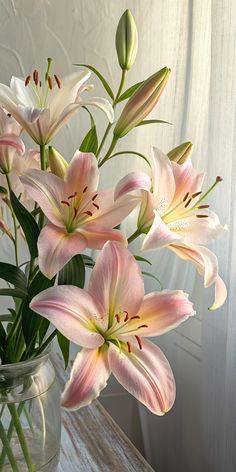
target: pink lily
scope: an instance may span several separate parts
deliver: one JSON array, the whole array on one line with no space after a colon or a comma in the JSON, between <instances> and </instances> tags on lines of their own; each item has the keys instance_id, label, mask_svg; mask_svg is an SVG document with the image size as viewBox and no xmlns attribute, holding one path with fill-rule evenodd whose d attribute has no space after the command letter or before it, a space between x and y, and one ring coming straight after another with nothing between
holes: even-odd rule
<instances>
[{"instance_id":1,"label":"pink lily","mask_svg":"<svg viewBox=\"0 0 236 472\"><path fill-rule=\"evenodd\" d=\"M31 308L46 318L71 341L83 347L75 360L69 380L62 396L62 405L66 408L73 410L89 404L95 399L106 385L111 372L124 387L155 414L162 415L171 409L175 399L175 383L172 371L166 358L160 349L145 338L161 335L176 327L194 313L192 305L183 291L166 291L144 295L144 286L140 268L131 253L121 244L109 241L105 245L99 255L91 275L88 291L72 286L53 287L38 294L31 302Z\"/></svg>"},{"instance_id":2,"label":"pink lily","mask_svg":"<svg viewBox=\"0 0 236 472\"><path fill-rule=\"evenodd\" d=\"M25 186L29 195L37 202L51 223L46 225L42 230L38 239L39 259L40 270L50 279L76 254L83 252L86 247L100 250L107 240L116 240L126 244L126 240L120 231L113 229L132 211L139 201L139 197L128 195L114 203L114 193L113 189L97 191L99 176L98 166L96 158L92 153L83 153L77 150L65 173L64 180L51 173L35 170L28 171L19 178Z\"/></svg>"},{"instance_id":3,"label":"pink lily","mask_svg":"<svg viewBox=\"0 0 236 472\"><path fill-rule=\"evenodd\" d=\"M217 178L212 187L203 195L201 190L204 176L193 168L190 159L181 165L168 159L170 158L157 149L153 147L152 179L146 173L133 172L124 177L118 184L115 191L115 200L134 190L141 189L142 201L138 218L138 227L139 233L146 233L141 250L150 250L166 246L183 259L189 260L195 264L200 274L204 276L204 284L206 288L215 282L215 300L210 309L217 309L224 303L227 293L225 285L218 273L218 262L216 256L203 246L214 240L227 227L221 225L217 215L209 209L209 205L202 204L203 200L221 179Z\"/></svg>"},{"instance_id":4,"label":"pink lily","mask_svg":"<svg viewBox=\"0 0 236 472\"><path fill-rule=\"evenodd\" d=\"M15 120L4 111L2 107L0 107L0 171L3 173L9 173L11 170L14 157L16 153L23 154L25 151L25 147L23 141L19 137L20 131L21 133L21 128Z\"/></svg>"},{"instance_id":5,"label":"pink lily","mask_svg":"<svg viewBox=\"0 0 236 472\"><path fill-rule=\"evenodd\" d=\"M107 115L111 122L113 119L113 110L111 105L105 98L95 97L93 99L81 100L81 92L91 89L91 86L85 84L91 73L88 70L81 73L74 73L60 80L56 74L53 79L49 74L49 70L51 65L51 60L48 60L49 64L48 70L45 77L41 81L37 70L33 71L32 78L30 75L24 79L12 77L10 87L0 83L0 104L6 108L37 144L47 144L71 116L83 105L93 105L103 110Z\"/></svg>"}]
</instances>

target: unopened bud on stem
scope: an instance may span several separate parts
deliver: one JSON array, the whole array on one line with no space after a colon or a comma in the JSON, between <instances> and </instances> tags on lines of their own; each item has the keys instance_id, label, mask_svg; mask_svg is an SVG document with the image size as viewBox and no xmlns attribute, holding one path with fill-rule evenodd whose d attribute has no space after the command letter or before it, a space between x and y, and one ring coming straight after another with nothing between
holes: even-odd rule
<instances>
[{"instance_id":1,"label":"unopened bud on stem","mask_svg":"<svg viewBox=\"0 0 236 472\"><path fill-rule=\"evenodd\" d=\"M54 148L50 146L49 145L48 152L48 156L49 166L52 173L56 175L62 179L64 179L65 173L68 167L68 163L67 162L59 152Z\"/></svg>"},{"instance_id":2,"label":"unopened bud on stem","mask_svg":"<svg viewBox=\"0 0 236 472\"><path fill-rule=\"evenodd\" d=\"M121 17L117 28L116 37L116 46L117 54L120 66L122 70L129 70L132 66L135 60L137 54L138 46L138 34L136 25L133 17L130 10L126 10Z\"/></svg>"},{"instance_id":3,"label":"unopened bud on stem","mask_svg":"<svg viewBox=\"0 0 236 472\"><path fill-rule=\"evenodd\" d=\"M182 164L186 162L190 157L192 153L193 149L193 144L190 142L185 142L175 148L167 153L168 156L170 160L175 162L181 165Z\"/></svg>"}]
</instances>

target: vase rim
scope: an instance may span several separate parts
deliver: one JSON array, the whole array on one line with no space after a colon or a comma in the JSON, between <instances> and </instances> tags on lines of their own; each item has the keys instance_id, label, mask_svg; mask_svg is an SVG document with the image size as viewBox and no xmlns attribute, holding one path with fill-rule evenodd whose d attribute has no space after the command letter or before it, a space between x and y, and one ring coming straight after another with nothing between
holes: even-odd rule
<instances>
[{"instance_id":1,"label":"vase rim","mask_svg":"<svg viewBox=\"0 0 236 472\"><path fill-rule=\"evenodd\" d=\"M49 356L52 350L52 343L47 346L47 347L42 353L38 355L33 358L19 362L12 363L6 364L0 364L0 373L1 371L2 370L12 370L18 367L20 368L28 366L33 366L39 362L40 361L46 360Z\"/></svg>"}]
</instances>

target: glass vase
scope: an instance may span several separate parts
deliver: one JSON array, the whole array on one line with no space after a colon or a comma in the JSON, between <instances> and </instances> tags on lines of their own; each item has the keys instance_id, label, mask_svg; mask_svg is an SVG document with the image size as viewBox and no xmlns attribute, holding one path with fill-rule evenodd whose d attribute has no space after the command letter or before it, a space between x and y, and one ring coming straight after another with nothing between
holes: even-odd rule
<instances>
[{"instance_id":1,"label":"glass vase","mask_svg":"<svg viewBox=\"0 0 236 472\"><path fill-rule=\"evenodd\" d=\"M60 409L60 390L58 385L54 368L49 359L49 351L31 360L14 364L0 365L0 472L34 472L38 471L45 472L52 472L56 471L59 460L61 422Z\"/></svg>"}]
</instances>

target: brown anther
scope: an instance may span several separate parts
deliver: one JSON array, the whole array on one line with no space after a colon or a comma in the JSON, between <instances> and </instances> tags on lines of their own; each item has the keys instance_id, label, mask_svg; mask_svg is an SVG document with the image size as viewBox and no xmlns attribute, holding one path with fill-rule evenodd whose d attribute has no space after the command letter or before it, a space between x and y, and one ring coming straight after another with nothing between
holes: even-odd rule
<instances>
[{"instance_id":1,"label":"brown anther","mask_svg":"<svg viewBox=\"0 0 236 472\"><path fill-rule=\"evenodd\" d=\"M54 75L55 80L59 89L61 88L61 84L60 80L57 75Z\"/></svg>"},{"instance_id":2,"label":"brown anther","mask_svg":"<svg viewBox=\"0 0 236 472\"><path fill-rule=\"evenodd\" d=\"M192 195L192 198L194 198L198 196L203 192L201 191L197 192Z\"/></svg>"},{"instance_id":3,"label":"brown anther","mask_svg":"<svg viewBox=\"0 0 236 472\"><path fill-rule=\"evenodd\" d=\"M9 113L7 113L7 116L10 118L12 115Z\"/></svg>"},{"instance_id":4,"label":"brown anther","mask_svg":"<svg viewBox=\"0 0 236 472\"><path fill-rule=\"evenodd\" d=\"M26 87L29 83L31 79L31 75L28 75L25 80L25 85Z\"/></svg>"},{"instance_id":5,"label":"brown anther","mask_svg":"<svg viewBox=\"0 0 236 472\"><path fill-rule=\"evenodd\" d=\"M67 197L68 199L68 200L75 197L77 194L77 192L73 192L75 193Z\"/></svg>"},{"instance_id":6,"label":"brown anther","mask_svg":"<svg viewBox=\"0 0 236 472\"><path fill-rule=\"evenodd\" d=\"M48 81L49 89L52 90L53 86L53 82L51 76L48 76L47 81Z\"/></svg>"},{"instance_id":7,"label":"brown anther","mask_svg":"<svg viewBox=\"0 0 236 472\"><path fill-rule=\"evenodd\" d=\"M120 315L118 314L116 314L115 317L118 323L120 323Z\"/></svg>"},{"instance_id":8,"label":"brown anther","mask_svg":"<svg viewBox=\"0 0 236 472\"><path fill-rule=\"evenodd\" d=\"M149 327L147 326L149 325L144 325L146 324L139 326L138 329L145 328Z\"/></svg>"},{"instance_id":9,"label":"brown anther","mask_svg":"<svg viewBox=\"0 0 236 472\"><path fill-rule=\"evenodd\" d=\"M202 215L200 214L195 216L198 218L206 218L209 216L207 215Z\"/></svg>"},{"instance_id":10,"label":"brown anther","mask_svg":"<svg viewBox=\"0 0 236 472\"><path fill-rule=\"evenodd\" d=\"M43 82L39 81L39 86L42 87L42 83Z\"/></svg>"},{"instance_id":11,"label":"brown anther","mask_svg":"<svg viewBox=\"0 0 236 472\"><path fill-rule=\"evenodd\" d=\"M78 211L78 209L74 207L74 220L76 218Z\"/></svg>"},{"instance_id":12,"label":"brown anther","mask_svg":"<svg viewBox=\"0 0 236 472\"><path fill-rule=\"evenodd\" d=\"M183 203L184 202L187 200L189 193L188 191L183 199Z\"/></svg>"},{"instance_id":13,"label":"brown anther","mask_svg":"<svg viewBox=\"0 0 236 472\"><path fill-rule=\"evenodd\" d=\"M67 205L69 207L70 206L69 202L68 202L64 200L62 200L61 203Z\"/></svg>"},{"instance_id":14,"label":"brown anther","mask_svg":"<svg viewBox=\"0 0 236 472\"><path fill-rule=\"evenodd\" d=\"M99 208L99 204L98 206L97 204L93 202L93 205L98 211L100 207Z\"/></svg>"},{"instance_id":15,"label":"brown anther","mask_svg":"<svg viewBox=\"0 0 236 472\"><path fill-rule=\"evenodd\" d=\"M142 344L141 340L139 336L135 335L135 337L137 340L140 350L142 350Z\"/></svg>"},{"instance_id":16,"label":"brown anther","mask_svg":"<svg viewBox=\"0 0 236 472\"><path fill-rule=\"evenodd\" d=\"M124 319L124 322L127 322L129 318L128 312L126 311L123 312L126 314L126 315Z\"/></svg>"},{"instance_id":17,"label":"brown anther","mask_svg":"<svg viewBox=\"0 0 236 472\"><path fill-rule=\"evenodd\" d=\"M84 193L87 191L88 187L87 185L83 190L83 194Z\"/></svg>"},{"instance_id":18,"label":"brown anther","mask_svg":"<svg viewBox=\"0 0 236 472\"><path fill-rule=\"evenodd\" d=\"M218 176L216 178L216 182L220 182L224 179L222 177Z\"/></svg>"},{"instance_id":19,"label":"brown anther","mask_svg":"<svg viewBox=\"0 0 236 472\"><path fill-rule=\"evenodd\" d=\"M128 352L131 353L132 352L131 347L131 345L129 341L127 341Z\"/></svg>"},{"instance_id":20,"label":"brown anther","mask_svg":"<svg viewBox=\"0 0 236 472\"><path fill-rule=\"evenodd\" d=\"M98 194L99 193L95 194L92 198L92 201L95 201L96 197L97 199Z\"/></svg>"},{"instance_id":21,"label":"brown anther","mask_svg":"<svg viewBox=\"0 0 236 472\"><path fill-rule=\"evenodd\" d=\"M190 198L185 205L184 208L187 208L192 200L192 198Z\"/></svg>"},{"instance_id":22,"label":"brown anther","mask_svg":"<svg viewBox=\"0 0 236 472\"><path fill-rule=\"evenodd\" d=\"M33 75L33 79L37 87L39 80L39 74L37 70L34 70Z\"/></svg>"},{"instance_id":23,"label":"brown anther","mask_svg":"<svg viewBox=\"0 0 236 472\"><path fill-rule=\"evenodd\" d=\"M140 316L136 315L134 316L133 316L129 319L131 320L136 319L140 319Z\"/></svg>"},{"instance_id":24,"label":"brown anther","mask_svg":"<svg viewBox=\"0 0 236 472\"><path fill-rule=\"evenodd\" d=\"M87 216L92 216L92 212L90 211L87 211L85 212L82 213L89 215Z\"/></svg>"},{"instance_id":25,"label":"brown anther","mask_svg":"<svg viewBox=\"0 0 236 472\"><path fill-rule=\"evenodd\" d=\"M209 205L205 204L207 205L201 205L196 208L200 209L208 208L211 206Z\"/></svg>"}]
</instances>

